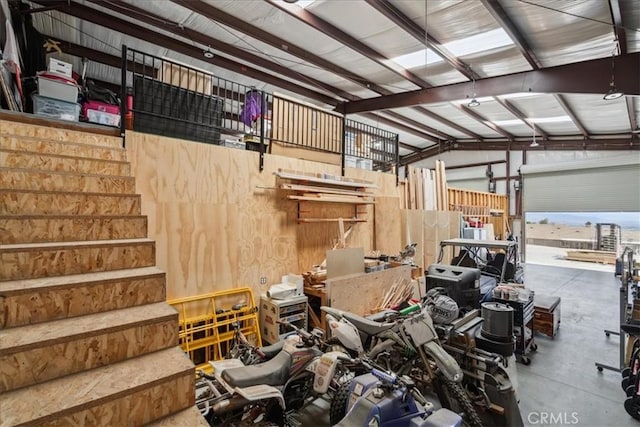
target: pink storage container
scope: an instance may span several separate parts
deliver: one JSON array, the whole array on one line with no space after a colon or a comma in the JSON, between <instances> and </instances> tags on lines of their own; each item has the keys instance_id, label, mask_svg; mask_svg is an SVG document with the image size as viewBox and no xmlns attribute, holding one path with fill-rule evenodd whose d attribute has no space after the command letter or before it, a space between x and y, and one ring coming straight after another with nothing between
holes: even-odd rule
<instances>
[{"instance_id":1,"label":"pink storage container","mask_svg":"<svg viewBox=\"0 0 640 427\"><path fill-rule=\"evenodd\" d=\"M82 104L82 114L84 117L88 117L88 110L92 110L111 114L120 115L120 109L118 105L114 105L105 103L98 101L88 101Z\"/></svg>"}]
</instances>

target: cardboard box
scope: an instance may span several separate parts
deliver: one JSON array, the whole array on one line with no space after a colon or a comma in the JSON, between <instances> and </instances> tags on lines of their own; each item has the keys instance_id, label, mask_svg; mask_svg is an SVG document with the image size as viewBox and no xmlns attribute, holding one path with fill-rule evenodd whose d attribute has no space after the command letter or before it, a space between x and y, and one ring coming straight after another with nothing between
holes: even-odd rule
<instances>
[{"instance_id":1,"label":"cardboard box","mask_svg":"<svg viewBox=\"0 0 640 427\"><path fill-rule=\"evenodd\" d=\"M68 102L76 103L78 96L78 88L74 81L70 80L51 74L45 73L38 75L38 94L44 97L61 100Z\"/></svg>"},{"instance_id":2,"label":"cardboard box","mask_svg":"<svg viewBox=\"0 0 640 427\"><path fill-rule=\"evenodd\" d=\"M49 67L47 71L57 73L69 78L72 78L72 74L73 70L72 64L61 61L55 58L49 57Z\"/></svg>"}]
</instances>

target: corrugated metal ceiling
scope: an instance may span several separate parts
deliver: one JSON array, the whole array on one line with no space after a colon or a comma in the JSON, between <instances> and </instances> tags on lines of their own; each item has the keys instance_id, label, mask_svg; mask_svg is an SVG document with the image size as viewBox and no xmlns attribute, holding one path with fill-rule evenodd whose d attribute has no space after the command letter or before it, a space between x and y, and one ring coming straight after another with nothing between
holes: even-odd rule
<instances>
[{"instance_id":1,"label":"corrugated metal ceiling","mask_svg":"<svg viewBox=\"0 0 640 427\"><path fill-rule=\"evenodd\" d=\"M532 70L533 66L524 53L527 47L543 68L610 57L614 48L615 29L608 1L599 0L499 0L493 6L505 12L501 21L483 1L443 0L434 1L392 0L387 3L405 15L404 19L424 30L440 42L440 46L454 58L453 62L437 57L433 63L411 65L406 69L430 85L438 87L469 81L461 72L475 73L482 79ZM271 45L267 39L260 40L170 1L162 0L121 0L113 4L141 9L175 26L177 34L184 28L202 33L291 70L295 84L338 98L325 88L317 88L309 77L361 98L378 97L380 92L366 86L366 81L378 85L390 93L400 93L420 89L414 82L389 68L390 60L401 55L424 51L425 43L411 33L408 27L397 24L364 0L344 1L318 0L307 7L306 11L379 53L379 57L366 57L347 41L338 40L267 1L257 0L208 0L204 2L289 43L357 75L358 79L327 70L296 55L287 46ZM118 57L122 44L159 56L164 56L214 72L218 76L270 91L283 92L310 102L317 101L210 64L201 58L193 58L56 11L34 14L34 23L43 33ZM507 123L501 128L519 138L528 138L532 130L521 119L565 118L536 124L536 128L548 133L550 137L583 136L573 121L566 119L569 114L551 93L508 99L524 116L518 118L495 100L486 99L473 111L492 123ZM625 98L615 101L604 101L601 94L565 95L568 106L593 136L631 134L629 114ZM501 140L506 138L448 101L422 106L482 138ZM620 10L627 40L626 48L629 53L640 52L640 1L619 0ZM410 108L394 108L396 113L461 140L472 139L468 134ZM118 83L119 70L92 62L89 69L97 79ZM106 2L101 7L90 1L82 0L78 3L94 9L107 20L110 14L135 24L135 18L114 13ZM433 143L402 130L401 141L420 149ZM201 49L206 46L146 24L140 24L156 32L169 36ZM257 66L245 58L216 53L270 74L274 71ZM632 102L631 115L640 121L640 101ZM516 32L525 45L507 34ZM399 129L384 125L380 127L397 132ZM81 60L72 57L77 70ZM478 98L493 95L478 92Z\"/></svg>"}]
</instances>

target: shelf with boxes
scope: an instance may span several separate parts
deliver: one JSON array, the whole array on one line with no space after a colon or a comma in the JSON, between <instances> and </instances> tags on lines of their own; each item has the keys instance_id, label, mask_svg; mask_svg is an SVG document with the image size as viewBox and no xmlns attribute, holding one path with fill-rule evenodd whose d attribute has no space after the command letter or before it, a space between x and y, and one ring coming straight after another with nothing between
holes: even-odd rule
<instances>
[{"instance_id":1,"label":"shelf with boxes","mask_svg":"<svg viewBox=\"0 0 640 427\"><path fill-rule=\"evenodd\" d=\"M278 186L282 190L294 192L286 196L288 200L298 201L298 223L312 223L335 222L342 220L346 222L367 222L367 206L376 203L370 190L376 188L374 182L324 174L309 174L302 172L291 171L280 169L274 174L284 181ZM351 216L338 218L330 217L316 217L307 215L311 209L305 209L305 203L332 203L353 205L354 209Z\"/></svg>"},{"instance_id":2,"label":"shelf with boxes","mask_svg":"<svg viewBox=\"0 0 640 427\"><path fill-rule=\"evenodd\" d=\"M286 335L292 331L286 326L278 323L281 321L286 321L301 329L307 329L308 325L307 306L307 296L297 296L284 299L279 299L269 298L265 295L262 295L260 301L260 318L261 334L264 341L270 344L274 344Z\"/></svg>"}]
</instances>

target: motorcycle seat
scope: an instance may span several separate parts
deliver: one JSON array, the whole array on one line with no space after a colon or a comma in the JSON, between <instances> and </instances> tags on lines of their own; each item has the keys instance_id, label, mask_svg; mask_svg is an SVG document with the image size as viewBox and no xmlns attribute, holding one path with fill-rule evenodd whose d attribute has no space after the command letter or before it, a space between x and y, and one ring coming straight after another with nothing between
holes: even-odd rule
<instances>
[{"instance_id":1,"label":"motorcycle seat","mask_svg":"<svg viewBox=\"0 0 640 427\"><path fill-rule=\"evenodd\" d=\"M376 322L355 314L345 312L344 318L351 322L357 329L364 332L369 335L375 335L384 331L390 329L396 325L395 323L382 323Z\"/></svg>"},{"instance_id":2,"label":"motorcycle seat","mask_svg":"<svg viewBox=\"0 0 640 427\"><path fill-rule=\"evenodd\" d=\"M625 323L627 324L623 324L620 326L622 330L628 334L636 337L640 336L640 326L639 324L629 323Z\"/></svg>"},{"instance_id":3,"label":"motorcycle seat","mask_svg":"<svg viewBox=\"0 0 640 427\"><path fill-rule=\"evenodd\" d=\"M284 340L280 340L282 341L279 341L274 344L262 347L260 347L260 349L264 354L267 359L271 359L276 355L283 349L284 345Z\"/></svg>"},{"instance_id":4,"label":"motorcycle seat","mask_svg":"<svg viewBox=\"0 0 640 427\"><path fill-rule=\"evenodd\" d=\"M289 375L291 361L290 356L287 352L281 351L272 359L264 363L259 364L227 369L222 374L222 379L233 387L247 387L259 384L277 386L284 385Z\"/></svg>"}]
</instances>

